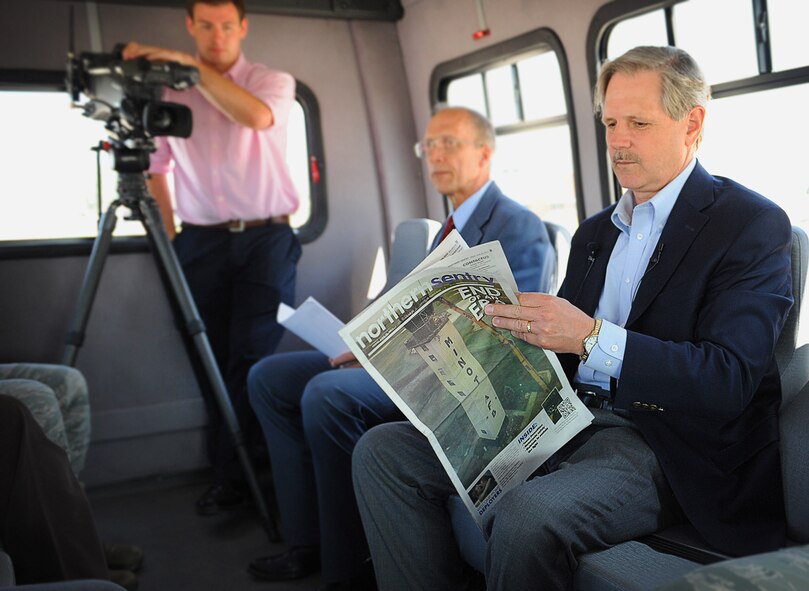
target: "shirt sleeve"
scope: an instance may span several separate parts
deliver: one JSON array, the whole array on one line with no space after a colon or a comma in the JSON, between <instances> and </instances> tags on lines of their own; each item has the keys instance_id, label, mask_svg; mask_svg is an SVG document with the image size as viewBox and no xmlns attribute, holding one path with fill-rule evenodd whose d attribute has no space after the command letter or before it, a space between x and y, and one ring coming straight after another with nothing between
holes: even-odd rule
<instances>
[{"instance_id":1,"label":"shirt sleeve","mask_svg":"<svg viewBox=\"0 0 809 591\"><path fill-rule=\"evenodd\" d=\"M149 172L155 174L166 174L172 171L172 152L167 138L163 137L155 138L157 150L151 154Z\"/></svg>"},{"instance_id":2,"label":"shirt sleeve","mask_svg":"<svg viewBox=\"0 0 809 591\"><path fill-rule=\"evenodd\" d=\"M584 364L588 368L594 371L603 373L617 379L620 377L627 337L627 332L624 328L603 319L597 342Z\"/></svg>"},{"instance_id":3,"label":"shirt sleeve","mask_svg":"<svg viewBox=\"0 0 809 591\"><path fill-rule=\"evenodd\" d=\"M247 81L246 89L269 107L273 114L274 121L285 124L289 116L290 111L295 98L295 78L288 73L261 68L252 72Z\"/></svg>"}]
</instances>

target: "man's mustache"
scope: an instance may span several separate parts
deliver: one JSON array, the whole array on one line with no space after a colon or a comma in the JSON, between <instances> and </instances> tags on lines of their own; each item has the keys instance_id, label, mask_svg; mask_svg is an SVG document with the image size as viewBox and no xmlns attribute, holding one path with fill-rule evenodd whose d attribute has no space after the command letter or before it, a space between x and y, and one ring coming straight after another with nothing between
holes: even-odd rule
<instances>
[{"instance_id":1,"label":"man's mustache","mask_svg":"<svg viewBox=\"0 0 809 591\"><path fill-rule=\"evenodd\" d=\"M619 161L624 162L639 163L640 159L638 155L634 153L627 151L617 151L613 154L612 161L613 164L617 164Z\"/></svg>"}]
</instances>

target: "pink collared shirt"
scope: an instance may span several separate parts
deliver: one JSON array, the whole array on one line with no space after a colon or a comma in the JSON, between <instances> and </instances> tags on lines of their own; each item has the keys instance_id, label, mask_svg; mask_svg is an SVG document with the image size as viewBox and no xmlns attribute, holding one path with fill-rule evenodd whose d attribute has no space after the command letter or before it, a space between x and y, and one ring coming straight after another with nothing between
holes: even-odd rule
<instances>
[{"instance_id":1,"label":"pink collared shirt","mask_svg":"<svg viewBox=\"0 0 809 591\"><path fill-rule=\"evenodd\" d=\"M177 214L182 221L202 225L215 224L231 220L253 220L294 213L298 206L299 200L286 163L287 128L289 112L294 100L295 80L290 74L269 69L262 65L249 63L241 54L236 63L224 75L264 102L273 112L274 123L265 130L254 130L233 122L206 100L196 87L185 91L165 90L163 100L187 105L193 112L193 130L190 138L162 137L156 138L158 149L151 157L150 173L174 173L174 191Z\"/></svg>"}]
</instances>

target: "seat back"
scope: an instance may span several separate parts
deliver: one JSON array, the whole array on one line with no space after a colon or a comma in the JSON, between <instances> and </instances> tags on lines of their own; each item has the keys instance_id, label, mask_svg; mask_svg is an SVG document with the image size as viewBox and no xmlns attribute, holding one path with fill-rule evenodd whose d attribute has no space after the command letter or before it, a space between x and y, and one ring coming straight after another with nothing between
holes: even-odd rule
<instances>
[{"instance_id":1,"label":"seat back","mask_svg":"<svg viewBox=\"0 0 809 591\"><path fill-rule=\"evenodd\" d=\"M550 241L555 253L555 264L552 273L550 283L549 293L554 294L556 293L563 279L569 253L571 238L570 232L562 226L553 222L543 221L548 233Z\"/></svg>"},{"instance_id":2,"label":"seat back","mask_svg":"<svg viewBox=\"0 0 809 591\"><path fill-rule=\"evenodd\" d=\"M809 259L809 239L801 228L793 227L792 262L792 283L794 303L776 347L776 358L782 383L782 403L780 412L781 453L787 521L787 535L792 542L809 543L809 504L805 503L809 495L809 440L806 436L806 427L809 422L809 345L798 346L801 307L803 303Z\"/></svg>"},{"instance_id":3,"label":"seat back","mask_svg":"<svg viewBox=\"0 0 809 591\"><path fill-rule=\"evenodd\" d=\"M0 588L8 586L13 586L15 583L14 569L9 555L2 551L2 543L0 540Z\"/></svg>"},{"instance_id":4,"label":"seat back","mask_svg":"<svg viewBox=\"0 0 809 591\"><path fill-rule=\"evenodd\" d=\"M803 544L809 543L809 479L809 439L807 435L807 425L809 425L809 384L807 384L782 405L780 419L782 465L787 524L787 535L790 541ZM805 360L809 356L809 345L803 345L799 350Z\"/></svg>"},{"instance_id":5,"label":"seat back","mask_svg":"<svg viewBox=\"0 0 809 591\"><path fill-rule=\"evenodd\" d=\"M427 254L430 246L435 235L441 227L441 223L434 220L423 218L417 218L401 221L396 227L390 253L387 278L382 294L400 281L422 261Z\"/></svg>"},{"instance_id":6,"label":"seat back","mask_svg":"<svg viewBox=\"0 0 809 591\"><path fill-rule=\"evenodd\" d=\"M791 398L800 390L809 378L809 365L807 361L805 348L801 351L798 347L801 308L803 304L809 258L809 239L803 229L793 225L792 234L792 287L794 302L776 346L776 358L782 383L782 405L787 404Z\"/></svg>"}]
</instances>

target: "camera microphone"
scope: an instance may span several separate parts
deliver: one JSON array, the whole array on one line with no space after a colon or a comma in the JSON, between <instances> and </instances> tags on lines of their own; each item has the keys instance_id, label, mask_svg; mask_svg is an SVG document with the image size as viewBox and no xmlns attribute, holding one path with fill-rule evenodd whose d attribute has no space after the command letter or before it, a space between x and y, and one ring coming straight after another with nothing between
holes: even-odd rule
<instances>
[{"instance_id":1,"label":"camera microphone","mask_svg":"<svg viewBox=\"0 0 809 591\"><path fill-rule=\"evenodd\" d=\"M632 301L634 301L641 284L649 274L658 264L661 258L664 246L665 243L659 242L655 251L648 263L647 267L638 283L633 290Z\"/></svg>"},{"instance_id":2,"label":"camera microphone","mask_svg":"<svg viewBox=\"0 0 809 591\"><path fill-rule=\"evenodd\" d=\"M587 259L591 266L594 262L599 249L599 244L596 242L589 242L586 247L588 253L588 257Z\"/></svg>"},{"instance_id":3,"label":"camera microphone","mask_svg":"<svg viewBox=\"0 0 809 591\"><path fill-rule=\"evenodd\" d=\"M587 258L588 266L574 298L570 301L575 304L578 300L584 285L591 271L596 260L596 256L600 247L597 242L587 242L586 249L588 254Z\"/></svg>"},{"instance_id":4,"label":"camera microphone","mask_svg":"<svg viewBox=\"0 0 809 591\"><path fill-rule=\"evenodd\" d=\"M643 277L645 277L659 262L661 258L664 246L665 243L659 242L655 251L649 261Z\"/></svg>"}]
</instances>

